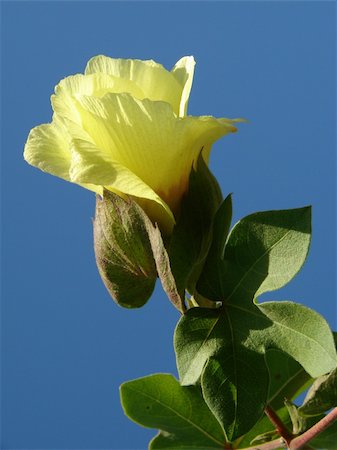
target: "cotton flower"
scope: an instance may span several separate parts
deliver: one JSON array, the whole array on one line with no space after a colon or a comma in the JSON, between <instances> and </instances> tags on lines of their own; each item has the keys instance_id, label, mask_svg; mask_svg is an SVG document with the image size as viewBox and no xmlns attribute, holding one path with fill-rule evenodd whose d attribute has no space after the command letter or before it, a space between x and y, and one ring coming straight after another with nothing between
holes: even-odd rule
<instances>
[{"instance_id":1,"label":"cotton flower","mask_svg":"<svg viewBox=\"0 0 337 450\"><path fill-rule=\"evenodd\" d=\"M206 161L213 143L227 133L236 131L233 120L208 116L195 117L186 115L189 96L192 84L195 63L193 57L184 57L169 71L156 62L127 59L115 59L104 56L96 56L89 61L84 73L65 78L56 87L51 99L54 115L51 123L38 126L31 130L24 151L26 161L44 171L80 185L103 196L103 188L123 196L128 195L133 197L145 211L153 222L157 222L164 233L169 234L172 230L184 195L188 189L189 174L201 151Z\"/></svg>"}]
</instances>

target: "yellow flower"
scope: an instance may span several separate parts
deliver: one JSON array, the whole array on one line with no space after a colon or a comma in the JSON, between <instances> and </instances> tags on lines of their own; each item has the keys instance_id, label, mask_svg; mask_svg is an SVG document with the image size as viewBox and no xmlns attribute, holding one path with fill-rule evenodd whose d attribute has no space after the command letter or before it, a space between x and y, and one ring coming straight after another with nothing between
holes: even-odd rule
<instances>
[{"instance_id":1,"label":"yellow flower","mask_svg":"<svg viewBox=\"0 0 337 450\"><path fill-rule=\"evenodd\" d=\"M157 222L166 234L172 230L182 197L188 188L189 173L202 150L206 160L212 144L223 135L236 130L232 120L215 118L210 116L194 117L186 115L188 100L191 88L195 63L193 57L185 57L179 60L170 72L154 61L115 59L97 55L88 62L85 73L67 77L57 85L51 99L54 113L52 123L41 125L31 130L24 151L26 161L44 171L81 185L102 195L104 188L121 195L133 196L153 221Z\"/></svg>"}]
</instances>

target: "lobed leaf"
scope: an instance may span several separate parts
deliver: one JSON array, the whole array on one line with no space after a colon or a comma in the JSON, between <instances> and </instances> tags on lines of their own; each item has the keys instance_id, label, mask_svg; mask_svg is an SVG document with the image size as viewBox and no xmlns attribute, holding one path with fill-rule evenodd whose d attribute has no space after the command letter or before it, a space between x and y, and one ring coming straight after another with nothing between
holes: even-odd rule
<instances>
[{"instance_id":1,"label":"lobed leaf","mask_svg":"<svg viewBox=\"0 0 337 450\"><path fill-rule=\"evenodd\" d=\"M231 212L230 198L227 198L218 211L214 219L213 242L205 264L205 269L197 283L197 292L214 301L222 301L222 308L215 310L198 308L189 310L176 326L175 345L179 375L183 386L200 382L206 403L223 426L228 440L233 441L250 430L260 418L268 398L269 376L265 354L268 349L281 350L301 364L310 377L316 377L328 372L336 367L337 359L331 332L325 320L312 310L291 302L271 302L256 304L256 298L259 294L282 287L299 271L305 260L310 245L311 213L310 207L281 211L269 211L250 215L238 222L227 238ZM282 391L293 393L289 385L285 385L273 400L279 404ZM296 389L301 389L307 375L298 374ZM212 275L212 268L217 267Z\"/></svg>"},{"instance_id":2,"label":"lobed leaf","mask_svg":"<svg viewBox=\"0 0 337 450\"><path fill-rule=\"evenodd\" d=\"M242 306L228 304L217 310L208 310L201 308L190 309L180 320L175 331L175 345L179 375L183 385L194 384L201 380L204 398L213 413L221 423L229 440L233 440L249 431L260 418L268 398L269 375L264 353L271 348L282 350L299 362L311 376L318 376L336 367L337 358L332 335L327 323L314 311L291 302L271 302L258 305L253 303Z\"/></svg>"},{"instance_id":3,"label":"lobed leaf","mask_svg":"<svg viewBox=\"0 0 337 450\"><path fill-rule=\"evenodd\" d=\"M270 382L268 400L268 404L276 411L284 407L284 399L294 400L299 395L309 386L313 379L303 368L300 364L287 354L281 351L273 349L269 349L266 353L266 360L270 378Z\"/></svg>"},{"instance_id":4,"label":"lobed leaf","mask_svg":"<svg viewBox=\"0 0 337 450\"><path fill-rule=\"evenodd\" d=\"M311 232L311 207L297 209L274 211L259 212L248 216L239 221L232 229L224 249L215 257L214 252L210 254L210 261L206 261L206 267L217 267L218 279L210 289L207 280L210 270L199 280L197 288L204 297L210 296L213 301L224 301L228 303L248 301L265 292L279 289L290 281L301 268L306 258L310 244ZM213 246L223 245L222 235L226 236L228 231L228 213L225 208L219 210L215 220L217 228L214 237L217 241Z\"/></svg>"},{"instance_id":5,"label":"lobed leaf","mask_svg":"<svg viewBox=\"0 0 337 450\"><path fill-rule=\"evenodd\" d=\"M126 415L132 420L143 426L161 430L160 434L152 440L149 449L154 450L164 449L177 450L183 448L187 450L219 450L224 448L225 442L225 437L220 426L208 408L204 401L199 387L194 386L182 387L172 375L166 374L155 374L122 384L120 389L122 405Z\"/></svg>"}]
</instances>

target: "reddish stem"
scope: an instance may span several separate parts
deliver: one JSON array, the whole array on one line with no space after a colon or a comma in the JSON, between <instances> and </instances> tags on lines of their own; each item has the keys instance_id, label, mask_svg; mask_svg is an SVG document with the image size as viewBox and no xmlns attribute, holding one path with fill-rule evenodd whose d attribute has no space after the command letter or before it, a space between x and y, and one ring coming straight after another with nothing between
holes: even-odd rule
<instances>
[{"instance_id":1,"label":"reddish stem","mask_svg":"<svg viewBox=\"0 0 337 450\"><path fill-rule=\"evenodd\" d=\"M337 408L334 408L333 410L308 430L301 435L297 437L292 440L289 446L289 450L300 450L315 437L328 428L333 422L337 420Z\"/></svg>"},{"instance_id":2,"label":"reddish stem","mask_svg":"<svg viewBox=\"0 0 337 450\"><path fill-rule=\"evenodd\" d=\"M265 413L274 426L275 426L276 430L286 443L287 444L289 444L293 437L293 436L288 430L274 410L270 407L268 405L265 409Z\"/></svg>"},{"instance_id":3,"label":"reddish stem","mask_svg":"<svg viewBox=\"0 0 337 450\"><path fill-rule=\"evenodd\" d=\"M288 448L288 450L311 450L310 446L307 445L311 440L325 430L337 420L337 408L335 408L323 418L300 436L293 438L289 438L290 434L283 424L281 420L271 408L266 408L266 414L275 426L278 432L286 435L289 440L288 442L284 436L280 438L263 444L245 448L240 450L275 450L279 448Z\"/></svg>"}]
</instances>

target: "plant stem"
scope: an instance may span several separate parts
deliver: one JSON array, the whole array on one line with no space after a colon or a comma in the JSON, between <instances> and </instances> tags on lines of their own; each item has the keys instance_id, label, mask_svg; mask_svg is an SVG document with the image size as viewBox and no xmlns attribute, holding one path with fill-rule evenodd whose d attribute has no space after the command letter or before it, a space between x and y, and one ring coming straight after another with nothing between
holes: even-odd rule
<instances>
[{"instance_id":1,"label":"plant stem","mask_svg":"<svg viewBox=\"0 0 337 450\"><path fill-rule=\"evenodd\" d=\"M337 408L335 408L323 418L300 436L292 438L291 435L285 427L281 420L271 408L267 407L265 412L271 421L275 426L278 432L288 436L286 439L282 434L281 438L263 444L245 448L239 450L275 450L281 448L286 448L289 450L312 450L308 443L314 438L329 427L333 422L337 420Z\"/></svg>"},{"instance_id":2,"label":"plant stem","mask_svg":"<svg viewBox=\"0 0 337 450\"><path fill-rule=\"evenodd\" d=\"M288 430L274 410L270 407L268 405L265 409L265 413L269 419L273 424L275 426L276 430L286 443L288 446L291 439L292 441L293 436Z\"/></svg>"},{"instance_id":3,"label":"plant stem","mask_svg":"<svg viewBox=\"0 0 337 450\"><path fill-rule=\"evenodd\" d=\"M337 408L335 408L318 422L314 425L308 430L301 435L295 438L291 441L289 446L289 450L300 450L315 437L330 426L333 422L337 420Z\"/></svg>"}]
</instances>

